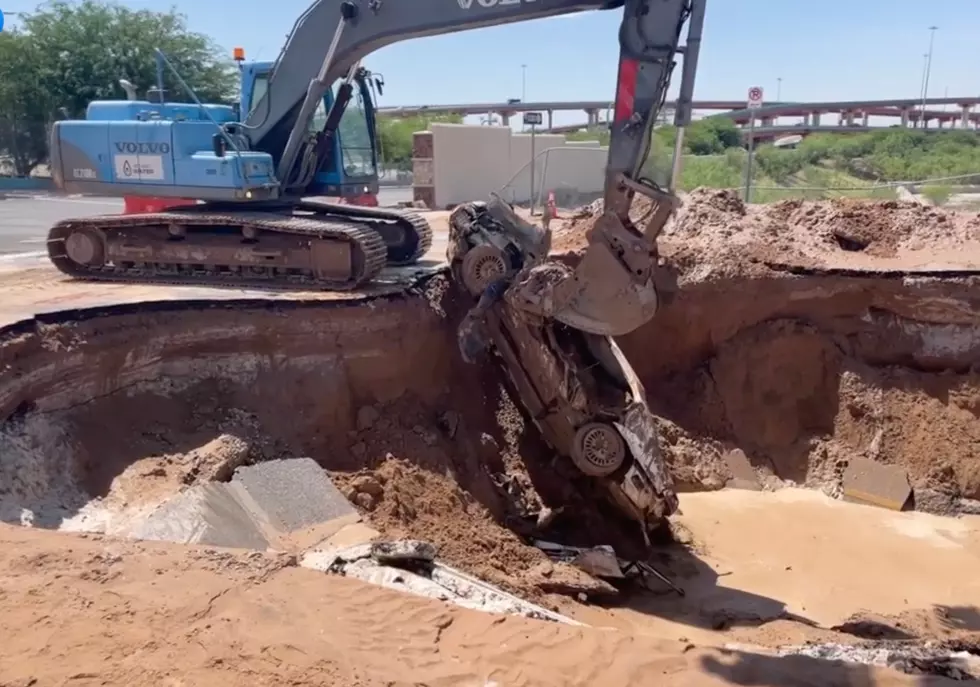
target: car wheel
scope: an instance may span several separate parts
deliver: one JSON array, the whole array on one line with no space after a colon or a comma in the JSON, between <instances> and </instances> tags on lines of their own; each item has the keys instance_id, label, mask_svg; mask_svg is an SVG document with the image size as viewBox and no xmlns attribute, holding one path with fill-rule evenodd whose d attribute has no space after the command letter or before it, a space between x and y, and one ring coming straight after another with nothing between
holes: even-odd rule
<instances>
[{"instance_id":1,"label":"car wheel","mask_svg":"<svg viewBox=\"0 0 980 687\"><path fill-rule=\"evenodd\" d=\"M626 444L614 427L606 423L592 422L582 426L576 432L572 445L571 456L574 463L583 473L592 477L606 477L618 470L626 460Z\"/></svg>"},{"instance_id":2,"label":"car wheel","mask_svg":"<svg viewBox=\"0 0 980 687\"><path fill-rule=\"evenodd\" d=\"M506 275L509 268L502 252L493 246L489 245L480 245L469 250L462 259L461 270L463 283L472 296L480 296L488 286L496 280Z\"/></svg>"}]
</instances>

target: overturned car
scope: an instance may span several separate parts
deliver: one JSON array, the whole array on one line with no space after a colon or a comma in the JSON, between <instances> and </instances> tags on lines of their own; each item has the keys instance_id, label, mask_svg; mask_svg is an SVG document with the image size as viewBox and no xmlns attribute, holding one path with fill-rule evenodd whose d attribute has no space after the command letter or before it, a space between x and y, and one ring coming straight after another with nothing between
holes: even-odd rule
<instances>
[{"instance_id":1,"label":"overturned car","mask_svg":"<svg viewBox=\"0 0 980 687\"><path fill-rule=\"evenodd\" d=\"M476 301L459 328L460 352L470 362L487 349L496 355L527 413L552 449L570 458L581 472L602 482L619 508L643 525L643 534L677 510L678 500L659 447L654 421L646 403L643 387L613 338L586 333L528 311L515 294L567 276L571 268L547 257L550 246L550 233L524 220L503 200L495 196L488 202L472 202L457 207L451 215L448 258L454 277Z\"/></svg>"}]
</instances>

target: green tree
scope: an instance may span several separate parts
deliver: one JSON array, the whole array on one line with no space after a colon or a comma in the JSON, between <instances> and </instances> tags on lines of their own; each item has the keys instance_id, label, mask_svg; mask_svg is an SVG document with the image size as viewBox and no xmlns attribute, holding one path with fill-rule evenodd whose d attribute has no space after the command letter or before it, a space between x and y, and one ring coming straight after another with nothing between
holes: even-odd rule
<instances>
[{"instance_id":1,"label":"green tree","mask_svg":"<svg viewBox=\"0 0 980 687\"><path fill-rule=\"evenodd\" d=\"M125 98L118 79L126 78L143 94L156 84L155 49L160 49L203 102L230 102L236 94L237 76L233 64L207 36L189 31L184 17L178 13L135 10L114 3L95 0L76 2L57 0L24 17L19 30L0 35L0 132L0 156L13 157L18 174L25 174L46 157L46 130L52 121L62 118L83 118L91 100ZM172 99L190 99L169 70L165 70L164 85Z\"/></svg>"},{"instance_id":2,"label":"green tree","mask_svg":"<svg viewBox=\"0 0 980 687\"><path fill-rule=\"evenodd\" d=\"M37 72L33 68L39 58L28 36L18 31L0 32L0 173L28 176L35 167L47 158L47 128L54 104L47 93L37 87Z\"/></svg>"}]
</instances>

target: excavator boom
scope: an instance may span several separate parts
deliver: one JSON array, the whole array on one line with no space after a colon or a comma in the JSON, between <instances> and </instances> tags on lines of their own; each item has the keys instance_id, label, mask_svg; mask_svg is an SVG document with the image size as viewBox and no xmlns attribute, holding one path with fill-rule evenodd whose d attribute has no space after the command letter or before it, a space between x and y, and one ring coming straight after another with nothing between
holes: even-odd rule
<instances>
[{"instance_id":1,"label":"excavator boom","mask_svg":"<svg viewBox=\"0 0 980 687\"><path fill-rule=\"evenodd\" d=\"M386 0L317 0L299 17L275 66L266 95L256 105L245 123L255 149L269 152L276 161L279 179L287 178L296 164L314 109L327 88L373 51L404 40L593 10L624 9L619 34L620 51L614 120L609 150L606 202L621 217L625 217L635 188L621 181L636 179L646 157L652 128L665 99L677 52L686 51L677 124L683 127L688 121L706 0L619 0L612 2L589 0L418 0L409 3ZM688 27L687 47L679 46L685 23Z\"/></svg>"}]
</instances>

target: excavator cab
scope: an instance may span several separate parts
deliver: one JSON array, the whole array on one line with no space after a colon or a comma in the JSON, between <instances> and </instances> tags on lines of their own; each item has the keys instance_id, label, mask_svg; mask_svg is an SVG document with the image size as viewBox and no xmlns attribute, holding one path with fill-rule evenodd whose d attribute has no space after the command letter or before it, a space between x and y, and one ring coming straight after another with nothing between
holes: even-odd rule
<instances>
[{"instance_id":1,"label":"excavator cab","mask_svg":"<svg viewBox=\"0 0 980 687\"><path fill-rule=\"evenodd\" d=\"M312 182L306 189L304 195L339 197L344 202L361 205L377 205L376 196L378 188L377 141L375 108L370 89L370 75L367 71L358 73L354 80L354 95L344 110L337 133L327 142L328 151ZM240 116L243 121L266 93L274 62L252 62L242 64ZM322 131L340 83L339 79L318 105L310 125L310 133Z\"/></svg>"}]
</instances>

